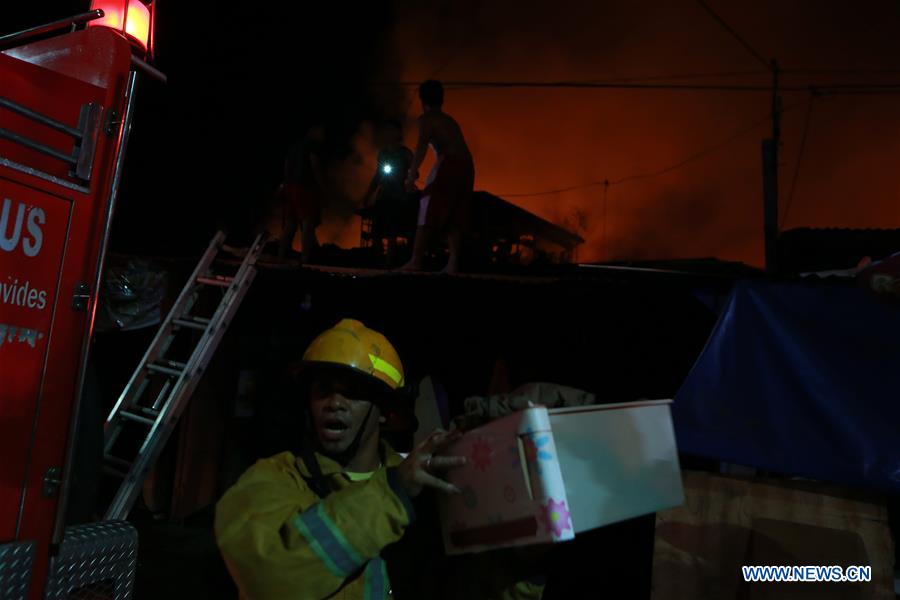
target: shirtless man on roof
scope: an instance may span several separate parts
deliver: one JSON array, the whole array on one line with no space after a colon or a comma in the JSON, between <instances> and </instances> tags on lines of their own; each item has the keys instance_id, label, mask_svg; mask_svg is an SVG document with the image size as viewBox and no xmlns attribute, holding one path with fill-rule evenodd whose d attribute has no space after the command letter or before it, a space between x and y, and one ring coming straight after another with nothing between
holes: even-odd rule
<instances>
[{"instance_id":1,"label":"shirtless man on roof","mask_svg":"<svg viewBox=\"0 0 900 600\"><path fill-rule=\"evenodd\" d=\"M444 91L441 82L430 80L421 84L418 92L424 113L418 118L419 136L413 160L407 176L406 184L408 188L414 188L419 176L418 170L424 159L429 145L433 148L437 159L428 177L421 197L418 224L412 258L401 270L420 270L432 233L436 231L447 237L450 257L444 272L453 273L458 272L462 241L462 231L468 227L469 212L474 184L474 163L460 127L456 120L442 111Z\"/></svg>"}]
</instances>

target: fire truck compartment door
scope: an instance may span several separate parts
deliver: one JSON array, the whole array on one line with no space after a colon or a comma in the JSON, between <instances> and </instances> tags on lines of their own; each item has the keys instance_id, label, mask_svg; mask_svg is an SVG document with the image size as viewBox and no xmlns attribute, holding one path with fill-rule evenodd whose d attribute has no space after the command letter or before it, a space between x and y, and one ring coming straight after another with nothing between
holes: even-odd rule
<instances>
[{"instance_id":1,"label":"fire truck compartment door","mask_svg":"<svg viewBox=\"0 0 900 600\"><path fill-rule=\"evenodd\" d=\"M41 402L43 374L47 366L47 356L70 220L71 200L19 184L0 176L0 450L4 458L0 462L0 541L14 539L19 518L32 444L41 442L34 439L36 418Z\"/></svg>"}]
</instances>

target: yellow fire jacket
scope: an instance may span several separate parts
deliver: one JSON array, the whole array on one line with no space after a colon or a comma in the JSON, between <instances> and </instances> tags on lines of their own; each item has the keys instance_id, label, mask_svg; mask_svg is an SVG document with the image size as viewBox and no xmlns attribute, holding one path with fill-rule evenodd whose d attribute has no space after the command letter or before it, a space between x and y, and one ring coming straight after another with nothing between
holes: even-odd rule
<instances>
[{"instance_id":1,"label":"yellow fire jacket","mask_svg":"<svg viewBox=\"0 0 900 600\"><path fill-rule=\"evenodd\" d=\"M385 464L366 481L351 481L337 462L316 453L322 472L334 491L320 500L303 479L311 477L305 464L288 451L257 462L224 495L216 506L215 535L224 560L242 595L247 600L281 600L334 598L350 600L374 600L393 597L413 580L422 581L427 573L429 590L419 588L413 593L420 598L450 598L461 592L470 597L512 600L540 599L543 586L518 579L518 575L498 579L498 564L479 555L474 572L464 574L467 591L451 592L452 582L434 581L436 575L448 575L451 571L425 568L427 557L435 548L405 547L401 540L415 518L414 506L396 478L394 467L404 459L384 443ZM407 536L414 540L410 546L422 546L423 536ZM389 569L399 585L393 586L389 576ZM459 582L461 573L457 571L452 577ZM473 588L480 592L471 597Z\"/></svg>"}]
</instances>

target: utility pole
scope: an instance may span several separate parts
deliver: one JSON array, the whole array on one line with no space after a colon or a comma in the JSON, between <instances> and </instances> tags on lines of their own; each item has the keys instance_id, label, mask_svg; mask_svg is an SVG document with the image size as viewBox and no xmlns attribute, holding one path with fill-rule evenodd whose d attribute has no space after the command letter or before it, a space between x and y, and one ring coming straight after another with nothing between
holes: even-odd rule
<instances>
[{"instance_id":1,"label":"utility pole","mask_svg":"<svg viewBox=\"0 0 900 600\"><path fill-rule=\"evenodd\" d=\"M778 160L780 141L780 123L781 101L779 93L779 67L777 61L773 59L770 66L773 75L772 98L772 137L762 140L763 180L765 267L766 273L772 275L778 272L777 257L778 225Z\"/></svg>"},{"instance_id":2,"label":"utility pole","mask_svg":"<svg viewBox=\"0 0 900 600\"><path fill-rule=\"evenodd\" d=\"M777 273L778 203L778 152L780 144L780 124L781 102L779 94L779 66L776 60L767 61L703 0L697 0L701 7L739 43L743 46L748 53L767 70L771 71L773 79L772 90L772 136L762 141L764 218L764 226L765 272L770 275Z\"/></svg>"}]
</instances>

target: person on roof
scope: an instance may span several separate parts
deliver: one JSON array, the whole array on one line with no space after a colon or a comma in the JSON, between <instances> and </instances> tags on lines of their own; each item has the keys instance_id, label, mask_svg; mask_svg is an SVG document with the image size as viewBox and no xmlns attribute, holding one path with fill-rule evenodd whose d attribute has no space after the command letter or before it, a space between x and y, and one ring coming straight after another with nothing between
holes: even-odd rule
<instances>
[{"instance_id":1,"label":"person on roof","mask_svg":"<svg viewBox=\"0 0 900 600\"><path fill-rule=\"evenodd\" d=\"M257 462L227 491L216 506L215 536L227 567L244 598L255 600L341 598L502 598L510 600L541 598L542 586L492 558L477 561L484 570L461 575L443 566L434 549L440 545L440 535L413 526L418 511L414 504L425 489L451 494L461 492L438 475L444 470L465 464L465 457L437 455L459 435L436 430L403 458L380 436L380 424L406 382L398 353L383 335L354 320L346 319L319 335L305 351L299 376L308 419L296 435L305 437L299 456L287 451Z\"/></svg>"},{"instance_id":2,"label":"person on roof","mask_svg":"<svg viewBox=\"0 0 900 600\"><path fill-rule=\"evenodd\" d=\"M310 128L302 141L291 146L288 150L285 161L283 179L277 193L284 207L285 221L279 242L278 253L279 260L288 257L298 226L301 232L301 264L309 263L320 248L316 235L316 229L321 222L325 185L323 154L325 131L323 125L317 125Z\"/></svg>"},{"instance_id":3,"label":"person on roof","mask_svg":"<svg viewBox=\"0 0 900 600\"><path fill-rule=\"evenodd\" d=\"M381 148L378 154L376 170L363 197L359 214L370 221L371 227L364 235L378 248L387 240L387 265L394 265L397 238L414 239L417 224L419 200L418 191L410 191L405 188L405 180L413 158L413 151L404 145L401 122L394 120L388 120L382 125L380 135Z\"/></svg>"},{"instance_id":4,"label":"person on roof","mask_svg":"<svg viewBox=\"0 0 900 600\"><path fill-rule=\"evenodd\" d=\"M383 124L381 133L382 143L377 159L377 168L371 180L363 199L363 207L371 207L382 203L399 202L408 194L404 187L405 179L413 160L413 151L404 145L402 127L400 122L396 120L388 120Z\"/></svg>"},{"instance_id":5,"label":"person on roof","mask_svg":"<svg viewBox=\"0 0 900 600\"><path fill-rule=\"evenodd\" d=\"M418 170L424 160L429 144L436 154L436 161L428 177L421 197L419 217L412 258L401 270L420 270L433 232L441 233L448 238L449 260L443 272L458 273L462 244L462 234L469 226L469 216L475 177L474 163L460 126L455 119L443 111L444 90L440 81L428 80L420 85L418 94L424 111L418 119L419 135L412 163L408 171L406 183L409 190L415 188L419 175Z\"/></svg>"}]
</instances>

